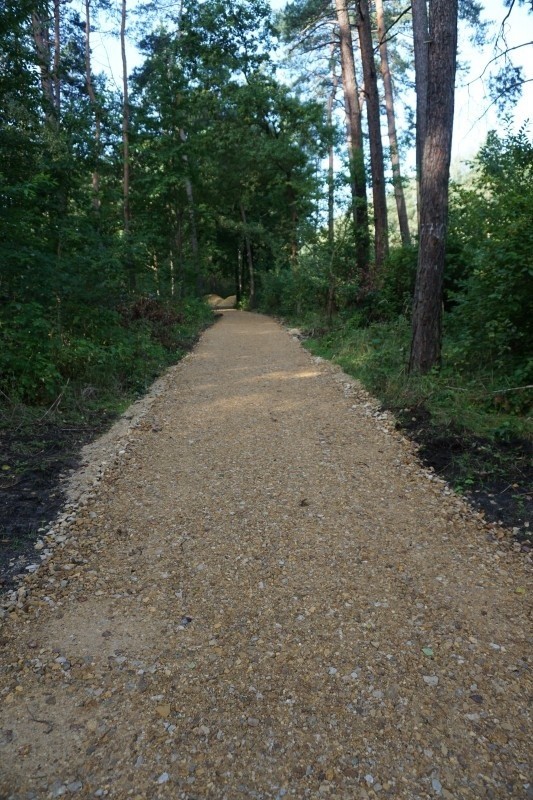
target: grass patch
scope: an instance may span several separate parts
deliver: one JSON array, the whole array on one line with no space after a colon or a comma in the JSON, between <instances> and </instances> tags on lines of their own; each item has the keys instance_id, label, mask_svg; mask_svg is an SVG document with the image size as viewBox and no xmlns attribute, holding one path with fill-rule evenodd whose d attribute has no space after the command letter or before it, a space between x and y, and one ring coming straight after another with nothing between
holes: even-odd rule
<instances>
[{"instance_id":1,"label":"grass patch","mask_svg":"<svg viewBox=\"0 0 533 800\"><path fill-rule=\"evenodd\" d=\"M529 521L532 510L531 486L533 482L532 453L533 430L531 417L527 412L532 390L520 390L518 398L511 400L511 380L497 375L486 363L466 364L456 360L453 340L445 341L442 368L423 376L409 376L407 368L411 333L408 321L402 317L392 322L376 323L362 328L359 318L337 319L329 327L316 316L298 321L292 320L306 335L305 346L314 354L335 362L348 374L359 380L381 402L382 406L393 411L401 429L420 444L420 457L456 489L483 510L488 518L514 528L518 540L530 542Z\"/></svg>"},{"instance_id":2,"label":"grass patch","mask_svg":"<svg viewBox=\"0 0 533 800\"><path fill-rule=\"evenodd\" d=\"M480 364L475 370L471 365L452 363L448 353L453 350L453 342L444 342L443 368L422 376L410 376L407 369L411 332L406 318L400 318L394 322L374 324L364 328L358 326L357 319L340 322L328 329L324 325L302 326L308 337L304 343L313 353L336 362L349 374L357 378L388 408L399 410L427 409L436 427L453 427L464 433L491 439L506 440L517 438L533 439L533 427L531 417L516 410L514 406L502 399L510 388L510 381L497 376L490 368ZM520 407L527 408L527 399L533 397L531 390L524 390L520 397Z\"/></svg>"}]
</instances>

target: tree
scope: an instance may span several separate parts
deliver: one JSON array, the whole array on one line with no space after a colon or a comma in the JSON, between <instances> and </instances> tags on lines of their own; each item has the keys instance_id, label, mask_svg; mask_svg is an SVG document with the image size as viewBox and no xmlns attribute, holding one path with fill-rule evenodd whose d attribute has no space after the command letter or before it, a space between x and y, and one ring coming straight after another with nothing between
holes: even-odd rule
<instances>
[{"instance_id":1,"label":"tree","mask_svg":"<svg viewBox=\"0 0 533 800\"><path fill-rule=\"evenodd\" d=\"M417 116L420 103L420 114L425 130L421 176L419 250L412 320L412 338L409 371L424 373L440 363L442 330L442 294L448 214L448 191L454 107L454 91L456 67L458 0L431 0L429 10L429 27L426 39L415 37L415 50L422 48L427 54L427 95L423 81L421 98L417 96ZM415 0L412 12L419 1ZM425 113L422 104L426 100Z\"/></svg>"},{"instance_id":2,"label":"tree","mask_svg":"<svg viewBox=\"0 0 533 800\"><path fill-rule=\"evenodd\" d=\"M364 158L360 103L357 83L351 27L346 0L335 0L341 67L341 74L346 114L348 148L353 211L356 242L356 259L362 283L367 289L370 283L369 272L369 253L368 214L366 190L366 176Z\"/></svg>"},{"instance_id":3,"label":"tree","mask_svg":"<svg viewBox=\"0 0 533 800\"><path fill-rule=\"evenodd\" d=\"M121 0L120 48L121 46L122 72L123 97L122 108L122 135L123 157L123 225L125 260L130 282L130 289L135 289L136 279L132 257L130 251L130 231L131 223L130 200L130 112L126 44L127 4L127 0Z\"/></svg>"},{"instance_id":4,"label":"tree","mask_svg":"<svg viewBox=\"0 0 533 800\"><path fill-rule=\"evenodd\" d=\"M381 73L383 82L385 104L387 119L393 186L398 218L401 239L403 246L410 246L411 238L402 179L396 123L393 86L389 63L387 36L388 32L386 28L383 0L376 0L376 6L377 28L380 58Z\"/></svg>"}]
</instances>

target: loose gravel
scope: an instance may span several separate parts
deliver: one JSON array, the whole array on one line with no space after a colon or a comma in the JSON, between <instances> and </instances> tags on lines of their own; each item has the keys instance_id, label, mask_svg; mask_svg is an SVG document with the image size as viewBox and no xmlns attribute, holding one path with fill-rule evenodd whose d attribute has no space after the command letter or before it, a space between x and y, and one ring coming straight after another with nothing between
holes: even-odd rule
<instances>
[{"instance_id":1,"label":"loose gravel","mask_svg":"<svg viewBox=\"0 0 533 800\"><path fill-rule=\"evenodd\" d=\"M528 764L531 747L528 698L531 694L528 641L531 586L527 560L417 461L415 447L394 430L394 422L361 387L326 363L311 357L290 334L269 318L230 310L182 363L168 372L149 397L127 414L116 429L88 452L86 468L71 481L69 505L37 544L35 563L18 589L5 598L1 634L0 797L15 800L64 797L129 799L356 798L472 800L533 797Z\"/></svg>"}]
</instances>

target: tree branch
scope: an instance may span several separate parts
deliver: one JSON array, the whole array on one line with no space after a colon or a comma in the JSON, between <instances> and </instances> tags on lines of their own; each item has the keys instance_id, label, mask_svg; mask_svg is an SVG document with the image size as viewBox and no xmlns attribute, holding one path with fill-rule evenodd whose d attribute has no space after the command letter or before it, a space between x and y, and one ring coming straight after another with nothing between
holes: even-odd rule
<instances>
[{"instance_id":1,"label":"tree branch","mask_svg":"<svg viewBox=\"0 0 533 800\"><path fill-rule=\"evenodd\" d=\"M509 53L520 48L533 45L533 41L530 41L507 49L503 52L498 54L488 61L483 70L481 74L476 78L469 82L466 86L470 86L478 80L482 79L490 65L500 58L505 56Z\"/></svg>"}]
</instances>

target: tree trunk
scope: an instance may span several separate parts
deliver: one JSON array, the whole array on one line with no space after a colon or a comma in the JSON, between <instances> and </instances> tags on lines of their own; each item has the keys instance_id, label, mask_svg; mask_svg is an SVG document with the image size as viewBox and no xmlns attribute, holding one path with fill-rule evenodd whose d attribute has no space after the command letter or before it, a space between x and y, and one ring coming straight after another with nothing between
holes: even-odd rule
<instances>
[{"instance_id":1,"label":"tree trunk","mask_svg":"<svg viewBox=\"0 0 533 800\"><path fill-rule=\"evenodd\" d=\"M290 209L290 219L291 223L290 232L290 262L293 268L297 266L299 252L298 231L298 225L299 217L297 203L297 195L292 182L292 174L290 171L286 176L286 191L288 208Z\"/></svg>"},{"instance_id":2,"label":"tree trunk","mask_svg":"<svg viewBox=\"0 0 533 800\"><path fill-rule=\"evenodd\" d=\"M130 166L129 143L129 102L128 79L126 51L126 40L127 0L122 0L120 37L121 49L123 80L122 136L123 150L123 223L126 267L129 278L129 286L132 291L136 288L136 279L133 261L130 250L130 234L131 222L130 199Z\"/></svg>"},{"instance_id":3,"label":"tree trunk","mask_svg":"<svg viewBox=\"0 0 533 800\"><path fill-rule=\"evenodd\" d=\"M238 307L241 303L242 297L242 249L239 244L237 251L237 259L235 267L235 287L236 301Z\"/></svg>"},{"instance_id":4,"label":"tree trunk","mask_svg":"<svg viewBox=\"0 0 533 800\"><path fill-rule=\"evenodd\" d=\"M376 0L377 29L380 55L381 71L384 88L385 102L388 126L388 131L394 190L399 226L402 244L406 246L411 245L411 238L402 181L395 117L393 88L389 65L388 50L384 17L383 0Z\"/></svg>"},{"instance_id":5,"label":"tree trunk","mask_svg":"<svg viewBox=\"0 0 533 800\"><path fill-rule=\"evenodd\" d=\"M61 100L61 88L60 65L61 36L60 15L60 0L54 0L54 49L53 72L54 98L54 106L57 119L60 120Z\"/></svg>"},{"instance_id":6,"label":"tree trunk","mask_svg":"<svg viewBox=\"0 0 533 800\"><path fill-rule=\"evenodd\" d=\"M423 164L423 156L427 125L427 106L429 71L429 45L430 41L427 0L412 0L412 14L416 94L416 158L418 223L420 228L421 187Z\"/></svg>"},{"instance_id":7,"label":"tree trunk","mask_svg":"<svg viewBox=\"0 0 533 800\"><path fill-rule=\"evenodd\" d=\"M123 160L122 181L122 199L124 230L124 258L130 291L135 291L137 284L137 277L135 273L135 266L131 249L130 235L131 225L130 190L130 106L128 82L128 65L126 57L126 29L127 11L126 6L127 0L122 0L122 8L120 20L120 50L122 58L122 156Z\"/></svg>"},{"instance_id":8,"label":"tree trunk","mask_svg":"<svg viewBox=\"0 0 533 800\"><path fill-rule=\"evenodd\" d=\"M335 283L334 264L335 237L334 222L334 203L335 199L334 184L334 150L333 143L330 143L328 154L328 232L329 254L328 284L327 305L326 310L328 321L331 321L333 315L335 304L335 293L336 287ZM333 114L338 85L338 78L336 70L335 49L335 43L331 44L331 90L328 96L327 107L327 124L331 127L333 123Z\"/></svg>"},{"instance_id":9,"label":"tree trunk","mask_svg":"<svg viewBox=\"0 0 533 800\"><path fill-rule=\"evenodd\" d=\"M242 203L240 205L241 217L243 224L244 237L246 250L247 261L249 273L249 306L252 310L255 305L255 274L253 262L251 242L249 234L245 209Z\"/></svg>"},{"instance_id":10,"label":"tree trunk","mask_svg":"<svg viewBox=\"0 0 533 800\"><path fill-rule=\"evenodd\" d=\"M35 45L39 69L43 100L44 113L48 123L53 123L57 122L55 111L54 92L51 65L51 52L50 43L49 20L44 19L39 13L34 12L32 16L32 21L33 37Z\"/></svg>"},{"instance_id":11,"label":"tree trunk","mask_svg":"<svg viewBox=\"0 0 533 800\"><path fill-rule=\"evenodd\" d=\"M328 240L332 248L334 241L334 150L333 143L330 143L328 153L328 178L327 182L328 188ZM335 45L331 44L331 90L328 96L327 107L327 123L330 128L333 124L333 112L338 86L338 77L336 72L335 53Z\"/></svg>"},{"instance_id":12,"label":"tree trunk","mask_svg":"<svg viewBox=\"0 0 533 800\"><path fill-rule=\"evenodd\" d=\"M430 41L428 67L427 111L425 143L422 164L419 253L413 312L413 332L409 368L410 372L426 373L441 361L442 294L448 214L448 191L454 107L454 97L457 45L457 0L432 0L430 18Z\"/></svg>"},{"instance_id":13,"label":"tree trunk","mask_svg":"<svg viewBox=\"0 0 533 800\"><path fill-rule=\"evenodd\" d=\"M100 177L98 167L100 159L101 126L100 111L95 92L92 78L90 36L91 24L90 4L92 0L85 0L85 62L86 82L87 90L94 115L95 125L95 135L96 165L92 174L93 206L95 211L99 211L101 203L100 194Z\"/></svg>"},{"instance_id":14,"label":"tree trunk","mask_svg":"<svg viewBox=\"0 0 533 800\"><path fill-rule=\"evenodd\" d=\"M378 281L383 269L384 262L388 254L388 227L383 149L381 132L380 105L369 7L367 0L357 0L357 22L365 89L371 163L375 241L375 273L373 277L374 285Z\"/></svg>"},{"instance_id":15,"label":"tree trunk","mask_svg":"<svg viewBox=\"0 0 533 800\"><path fill-rule=\"evenodd\" d=\"M335 4L340 48L341 72L347 123L347 134L354 223L356 240L356 261L363 285L367 285L369 273L369 247L368 212L361 117L361 112L356 78L352 36L346 0L335 0Z\"/></svg>"},{"instance_id":16,"label":"tree trunk","mask_svg":"<svg viewBox=\"0 0 533 800\"><path fill-rule=\"evenodd\" d=\"M193 257L195 273L195 283L198 296L201 290L200 261L199 263L199 244L196 221L196 211L195 207L193 186L188 174L185 175L185 189L188 203L190 226L190 234L191 246ZM187 140L187 136L184 130L180 129L179 134L181 140L184 144ZM187 173L189 169L189 162L187 154L183 154L183 161L186 167Z\"/></svg>"}]
</instances>

